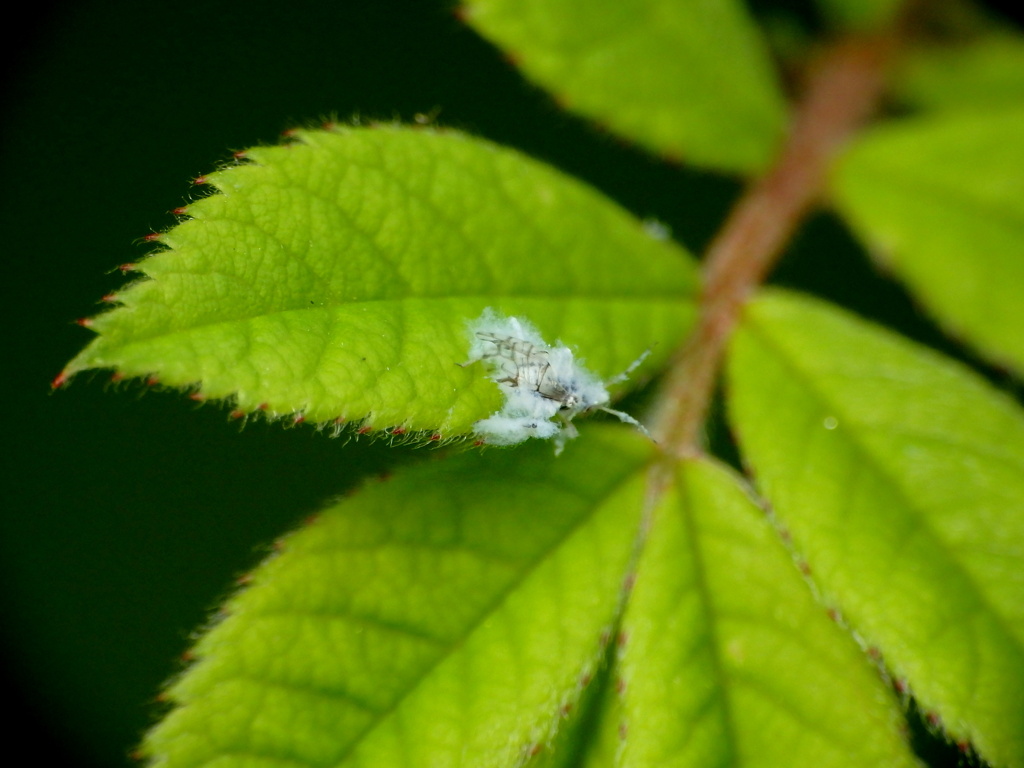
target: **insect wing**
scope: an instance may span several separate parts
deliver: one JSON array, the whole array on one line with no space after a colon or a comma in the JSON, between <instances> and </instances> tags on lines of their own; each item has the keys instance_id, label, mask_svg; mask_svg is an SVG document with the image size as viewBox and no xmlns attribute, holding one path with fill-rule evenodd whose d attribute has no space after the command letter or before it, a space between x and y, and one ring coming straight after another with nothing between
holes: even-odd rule
<instances>
[{"instance_id":1,"label":"insect wing","mask_svg":"<svg viewBox=\"0 0 1024 768\"><path fill-rule=\"evenodd\" d=\"M491 365L494 380L500 383L506 383L523 390L537 391L549 366L548 351L537 346L528 341L512 337L502 337L484 332L479 332L475 335L484 343L481 358Z\"/></svg>"},{"instance_id":2,"label":"insect wing","mask_svg":"<svg viewBox=\"0 0 1024 768\"><path fill-rule=\"evenodd\" d=\"M498 385L505 398L502 408L490 417L475 423L474 430L483 442L496 445L513 445L531 438L554 439L556 456L561 452L566 442L576 437L577 433L572 421L575 416L595 410L603 410L647 434L643 426L631 416L607 407L610 401L607 384L624 380L647 356L647 351L625 371L609 382L603 381L576 361L570 348L560 344L549 346L531 323L514 317L503 317L486 308L480 318L471 324L470 362L483 361L489 369L489 378Z\"/></svg>"},{"instance_id":3,"label":"insect wing","mask_svg":"<svg viewBox=\"0 0 1024 768\"><path fill-rule=\"evenodd\" d=\"M560 407L574 407L577 398L576 393L579 383L579 377L571 350L565 347L557 347L550 350L547 358L549 365L541 374L537 382L536 392L543 397L558 403Z\"/></svg>"}]
</instances>

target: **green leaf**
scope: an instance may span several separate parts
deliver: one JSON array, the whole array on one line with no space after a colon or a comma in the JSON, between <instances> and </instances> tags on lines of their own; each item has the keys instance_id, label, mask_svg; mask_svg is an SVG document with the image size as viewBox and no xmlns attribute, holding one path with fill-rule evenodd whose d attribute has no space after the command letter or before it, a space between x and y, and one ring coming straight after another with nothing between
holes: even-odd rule
<instances>
[{"instance_id":1,"label":"green leaf","mask_svg":"<svg viewBox=\"0 0 1024 768\"><path fill-rule=\"evenodd\" d=\"M87 368L114 368L125 376L155 376L165 385L189 388L204 398L230 398L239 411L298 415L311 422L347 421L372 429L394 427L456 436L499 407L500 395L478 366L459 367L470 351L466 325L486 307L531 319L552 342L558 337L581 353L590 369L610 377L653 346L648 371L664 361L690 325L696 270L686 253L592 189L518 153L455 132L382 126L376 128L297 132L291 145L248 150L245 163L205 177L220 192L189 205L187 219L159 238L166 248L137 265L149 279L133 283L114 297L122 306L95 318L90 325L100 335L67 367L66 376Z\"/></svg>"},{"instance_id":2,"label":"green leaf","mask_svg":"<svg viewBox=\"0 0 1024 768\"><path fill-rule=\"evenodd\" d=\"M895 93L908 104L933 110L989 110L1024 103L1024 36L997 31L963 44L911 48L901 66L894 87Z\"/></svg>"},{"instance_id":3,"label":"green leaf","mask_svg":"<svg viewBox=\"0 0 1024 768\"><path fill-rule=\"evenodd\" d=\"M1024 304L1021 300L1024 278L1024 172L1024 109L1018 107L981 113L952 113L939 117L908 120L879 127L865 135L841 161L834 178L835 203L878 258L900 277L944 326L994 360L1024 372Z\"/></svg>"},{"instance_id":4,"label":"green leaf","mask_svg":"<svg viewBox=\"0 0 1024 768\"><path fill-rule=\"evenodd\" d=\"M632 560L651 446L625 428L584 427L586 434L555 461L544 444L420 465L387 482L374 484L322 513L313 523L284 540L280 552L255 570L250 585L227 603L223 619L195 646L195 663L166 693L175 707L147 737L142 751L163 768L216 765L220 768L292 768L297 765L362 766L515 766L549 742L587 685L603 655L621 603L623 579Z\"/></svg>"},{"instance_id":5,"label":"green leaf","mask_svg":"<svg viewBox=\"0 0 1024 768\"><path fill-rule=\"evenodd\" d=\"M609 643L605 655L582 694L578 703L573 706L550 746L539 753L529 764L529 768L596 768L600 766L613 766L621 743L616 733L604 727L609 714L609 703L618 702L612 687L614 683L612 674L615 649L614 643Z\"/></svg>"},{"instance_id":6,"label":"green leaf","mask_svg":"<svg viewBox=\"0 0 1024 768\"><path fill-rule=\"evenodd\" d=\"M709 460L681 463L673 486L657 510L636 575L635 586L623 620L619 667L623 720L617 729L624 739L619 766L761 766L802 765L827 766L912 766L916 764L899 728L905 721L895 698L852 638L828 618L761 509L754 504L733 474Z\"/></svg>"},{"instance_id":7,"label":"green leaf","mask_svg":"<svg viewBox=\"0 0 1024 768\"><path fill-rule=\"evenodd\" d=\"M854 630L882 653L886 664L957 741L969 741L995 766L1024 766L1024 487L1024 415L1019 406L957 363L822 303L786 295L769 295L752 303L733 346L729 368L730 411L746 460L798 551L804 554L826 599L839 606Z\"/></svg>"},{"instance_id":8,"label":"green leaf","mask_svg":"<svg viewBox=\"0 0 1024 768\"><path fill-rule=\"evenodd\" d=\"M731 172L747 173L765 168L784 132L786 113L764 42L741 2L728 0L710 3L646 0L466 0L463 16L478 32L505 50L528 77L555 95L559 104L596 120L657 153Z\"/></svg>"},{"instance_id":9,"label":"green leaf","mask_svg":"<svg viewBox=\"0 0 1024 768\"><path fill-rule=\"evenodd\" d=\"M878 29L892 22L905 3L905 0L818 0L818 4L834 26L844 29L860 30L864 31Z\"/></svg>"}]
</instances>

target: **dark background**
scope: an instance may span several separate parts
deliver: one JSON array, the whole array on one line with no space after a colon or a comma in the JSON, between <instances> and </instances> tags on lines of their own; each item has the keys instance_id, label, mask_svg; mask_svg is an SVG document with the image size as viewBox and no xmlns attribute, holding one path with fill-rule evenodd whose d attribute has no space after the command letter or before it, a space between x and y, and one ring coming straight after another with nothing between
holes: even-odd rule
<instances>
[{"instance_id":1,"label":"dark background","mask_svg":"<svg viewBox=\"0 0 1024 768\"><path fill-rule=\"evenodd\" d=\"M19 714L4 719L6 754L27 750L32 763L104 768L128 765L128 754L160 708L153 701L162 681L172 675L193 631L228 592L234 579L261 559L272 540L364 476L409 460L409 451L329 439L308 427L236 426L221 409L136 385L109 385L107 374L83 375L70 387L51 395L49 382L91 336L72 321L99 311L98 299L124 280L113 268L146 252L138 238L174 223L169 212L195 192L188 182L247 145L274 142L282 130L331 116L411 120L416 113L437 113L436 121L514 146L584 178L639 215L659 217L693 252L700 252L735 196L736 185L713 175L666 166L556 109L544 95L525 84L499 53L455 20L446 3L423 0L296 2L205 0L202 4L84 0L34 6L31 17L0 32L5 57L0 145L0 232L5 282L2 394L5 411L4 500L0 520L0 646L4 656L2 690ZM896 287L874 273L839 224L822 215L805 228L775 279L817 291L941 348L948 345Z\"/></svg>"}]
</instances>

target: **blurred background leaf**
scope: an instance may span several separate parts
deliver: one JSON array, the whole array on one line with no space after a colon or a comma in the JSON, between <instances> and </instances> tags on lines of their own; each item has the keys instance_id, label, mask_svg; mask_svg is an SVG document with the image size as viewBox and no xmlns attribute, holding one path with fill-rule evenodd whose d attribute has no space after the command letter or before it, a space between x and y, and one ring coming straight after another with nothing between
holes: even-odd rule
<instances>
[{"instance_id":1,"label":"blurred background leaf","mask_svg":"<svg viewBox=\"0 0 1024 768\"><path fill-rule=\"evenodd\" d=\"M740 0L707 3L672 0L619 0L597 4L583 0L467 0L463 13L468 23L497 45L529 79L548 91L562 107L594 120L628 140L637 142L654 152L682 162L732 172L748 173L766 168L784 134L787 110L761 32Z\"/></svg>"},{"instance_id":2,"label":"blurred background leaf","mask_svg":"<svg viewBox=\"0 0 1024 768\"><path fill-rule=\"evenodd\" d=\"M951 44L934 44L917 49L902 62L895 83L896 92L906 104L936 110L981 110L1019 105L1024 101L1024 36L998 29L990 33Z\"/></svg>"},{"instance_id":3,"label":"blurred background leaf","mask_svg":"<svg viewBox=\"0 0 1024 768\"><path fill-rule=\"evenodd\" d=\"M1020 301L1024 279L1024 111L1022 99L1015 106L961 111L888 122L865 132L842 159L834 178L835 203L881 264L891 269L951 334L996 363L1024 373L1024 304Z\"/></svg>"}]
</instances>

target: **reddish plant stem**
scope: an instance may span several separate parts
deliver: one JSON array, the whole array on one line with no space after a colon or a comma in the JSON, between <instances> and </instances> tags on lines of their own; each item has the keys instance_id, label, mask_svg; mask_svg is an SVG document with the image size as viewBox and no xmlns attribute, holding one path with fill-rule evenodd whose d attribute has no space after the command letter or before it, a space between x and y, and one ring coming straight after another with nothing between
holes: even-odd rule
<instances>
[{"instance_id":1,"label":"reddish plant stem","mask_svg":"<svg viewBox=\"0 0 1024 768\"><path fill-rule=\"evenodd\" d=\"M675 358L663 391L652 432L666 454L678 456L701 454L703 428L726 344L746 301L766 275L787 242L823 191L831 160L848 137L871 115L882 94L886 67L895 49L894 36L846 38L832 45L811 65L804 95L797 107L790 133L775 165L743 194L709 248L704 262L703 285L696 328Z\"/></svg>"}]
</instances>

